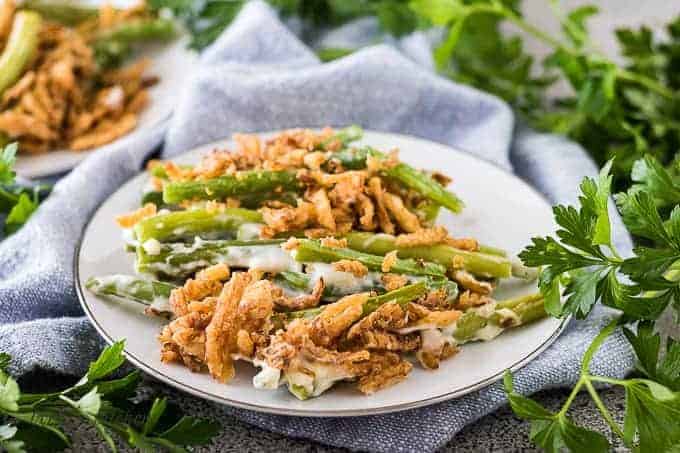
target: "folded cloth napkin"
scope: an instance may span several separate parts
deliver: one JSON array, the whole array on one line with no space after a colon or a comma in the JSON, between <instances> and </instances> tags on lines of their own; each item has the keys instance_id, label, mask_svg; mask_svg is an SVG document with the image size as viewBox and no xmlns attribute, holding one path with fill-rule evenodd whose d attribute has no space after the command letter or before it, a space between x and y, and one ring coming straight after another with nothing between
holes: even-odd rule
<instances>
[{"instance_id":1,"label":"folded cloth napkin","mask_svg":"<svg viewBox=\"0 0 680 453\"><path fill-rule=\"evenodd\" d=\"M580 147L561 138L523 130L513 134L513 115L505 104L494 97L435 76L427 59L427 40L416 36L392 46L378 45L329 64L320 64L315 55L288 30L265 3L255 2L247 4L229 29L202 55L202 63L182 96L165 137L165 158L173 156L192 147L229 136L232 132L272 130L291 127L360 124L366 128L420 136L465 150L522 176L554 202L574 202L579 179L596 173L596 167ZM106 154L94 154L55 186L54 192L25 227L0 245L0 349L14 356L13 373L46 370L81 375L103 344L81 313L73 286L73 256L81 231L94 209L141 167L144 157L161 141L161 129L126 142ZM223 423L230 423L226 414L276 432L348 448L379 451L432 451L452 438L461 428L506 403L500 383L455 400L396 414L350 418L320 419L270 415L216 405L174 392L174 398L188 410L219 417ZM516 374L516 389L524 394L574 383L578 375L579 361L585 348L611 315L600 308L585 321L571 324L554 345ZM595 372L620 377L632 369L633 357L622 335L613 335L592 363ZM627 251L631 241L619 225L616 229L617 245ZM214 448L232 447L229 438L217 438Z\"/></svg>"}]
</instances>

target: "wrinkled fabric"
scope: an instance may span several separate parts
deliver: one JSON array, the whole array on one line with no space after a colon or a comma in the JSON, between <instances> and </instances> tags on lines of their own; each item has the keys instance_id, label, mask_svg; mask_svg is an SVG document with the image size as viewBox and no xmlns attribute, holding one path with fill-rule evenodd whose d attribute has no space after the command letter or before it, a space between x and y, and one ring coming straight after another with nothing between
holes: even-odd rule
<instances>
[{"instance_id":1,"label":"wrinkled fabric","mask_svg":"<svg viewBox=\"0 0 680 453\"><path fill-rule=\"evenodd\" d=\"M312 51L296 38L265 3L253 2L246 5L230 28L202 55L201 63L179 97L175 113L168 126L122 141L106 153L95 153L55 186L53 193L24 228L0 244L0 349L13 355L12 371L17 374L46 370L75 375L82 374L104 343L83 316L74 291L73 257L84 226L98 205L140 169L145 158L165 137L164 157L172 157L195 146L227 137L234 132L264 131L295 127L343 126L354 123L369 129L414 135L453 146L512 171L536 187L553 202L574 202L581 177L596 174L597 168L578 145L559 137L516 128L510 108L497 98L434 75L426 36L417 34L401 40L367 48L332 63L320 64ZM171 391L181 405L194 413L216 414L225 413L258 426L287 435L311 439L334 446L377 451L431 451L446 443L463 427L506 403L500 383L455 400L401 413L367 417L320 419L269 415L221 406ZM573 384L578 377L580 356L612 314L599 308L585 322L573 323L550 348L516 374L516 389L523 394ZM632 368L633 356L622 335L612 335L593 362L593 371L621 378ZM352 37L352 27L363 30L357 37L371 31L372 25L364 19L320 38L320 43L345 42ZM630 239L614 214L616 244L621 250L630 251ZM214 445L229 445L229 439L219 438ZM257 446L239 445L244 451Z\"/></svg>"}]
</instances>

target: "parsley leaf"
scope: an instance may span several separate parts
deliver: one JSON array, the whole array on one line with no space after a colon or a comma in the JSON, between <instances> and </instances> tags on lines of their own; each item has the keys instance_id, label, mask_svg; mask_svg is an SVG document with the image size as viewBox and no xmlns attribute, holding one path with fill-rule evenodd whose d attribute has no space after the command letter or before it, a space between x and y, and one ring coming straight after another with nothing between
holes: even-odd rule
<instances>
[{"instance_id":1,"label":"parsley leaf","mask_svg":"<svg viewBox=\"0 0 680 453\"><path fill-rule=\"evenodd\" d=\"M634 183L633 187L637 190L644 191L654 199L659 206L666 206L670 205L674 206L680 203L680 184L676 184L671 175L666 169L661 166L657 159L650 155L647 155L634 163L631 174L631 178Z\"/></svg>"},{"instance_id":2,"label":"parsley leaf","mask_svg":"<svg viewBox=\"0 0 680 453\"><path fill-rule=\"evenodd\" d=\"M12 207L5 221L5 234L9 235L15 233L30 217L37 208L39 203L36 195L32 198L25 193L22 193L19 197L17 203Z\"/></svg>"},{"instance_id":3,"label":"parsley leaf","mask_svg":"<svg viewBox=\"0 0 680 453\"><path fill-rule=\"evenodd\" d=\"M153 403L146 417L134 418L135 414L141 416L148 407L144 401L136 401L135 390L140 378L138 370L120 379L106 379L124 362L123 353L124 343L120 341L104 349L97 360L90 365L87 375L74 386L58 392L43 394L22 394L16 381L0 370L0 414L14 421L14 426L6 425L0 426L0 447L10 451L59 451L71 445L71 441L63 429L64 419L75 418L91 423L112 452L117 450L115 435L130 446L146 452L155 451L159 448L176 452L186 452L185 446L206 444L219 431L219 425L208 420L168 413L168 402L163 398L157 398Z\"/></svg>"},{"instance_id":4,"label":"parsley leaf","mask_svg":"<svg viewBox=\"0 0 680 453\"><path fill-rule=\"evenodd\" d=\"M653 324L650 322L639 323L636 334L628 328L624 328L624 334L633 347L638 358L638 362L637 367L639 371L649 378L665 386L674 391L680 391L680 342L669 337L667 340L666 348L663 354L661 354L661 338L659 334L654 332Z\"/></svg>"},{"instance_id":5,"label":"parsley leaf","mask_svg":"<svg viewBox=\"0 0 680 453\"><path fill-rule=\"evenodd\" d=\"M673 392L664 386L653 381L642 379L635 379L625 383L626 395L626 411L624 425L625 438L628 443L632 443L637 433L639 451L669 451L680 444L680 426L677 421L680 416L680 394Z\"/></svg>"},{"instance_id":6,"label":"parsley leaf","mask_svg":"<svg viewBox=\"0 0 680 453\"><path fill-rule=\"evenodd\" d=\"M23 441L19 440L11 440L17 432L17 427L15 426L9 425L0 425L0 447L8 453L22 453L26 451L24 448L25 445Z\"/></svg>"},{"instance_id":7,"label":"parsley leaf","mask_svg":"<svg viewBox=\"0 0 680 453\"><path fill-rule=\"evenodd\" d=\"M10 143L4 147L0 153L0 185L10 185L14 184L16 174L13 169L16 159L16 154L18 146L17 143Z\"/></svg>"},{"instance_id":8,"label":"parsley leaf","mask_svg":"<svg viewBox=\"0 0 680 453\"><path fill-rule=\"evenodd\" d=\"M106 348L105 348L96 361L90 364L86 377L89 382L93 382L106 377L120 367L124 362L124 357L122 353L124 349L124 341L119 341Z\"/></svg>"},{"instance_id":9,"label":"parsley leaf","mask_svg":"<svg viewBox=\"0 0 680 453\"><path fill-rule=\"evenodd\" d=\"M504 386L511 408L518 417L531 421L531 431L530 436L533 441L548 452L555 453L567 448L575 452L607 452L609 448L609 443L605 437L596 432L577 426L561 412L552 413L535 401L514 392L511 373L507 370L504 377Z\"/></svg>"},{"instance_id":10,"label":"parsley leaf","mask_svg":"<svg viewBox=\"0 0 680 453\"><path fill-rule=\"evenodd\" d=\"M597 179L585 178L581 185L580 208L558 205L553 208L555 220L560 227L556 233L560 241L550 237L532 239L532 244L527 247L518 255L525 265L533 267L542 267L539 276L539 287L545 298L546 310L553 316L561 317L572 314L579 318L585 318L604 294L611 295L611 290L624 291L621 287L612 288L605 280L616 274L611 271L618 269L622 262L612 245L608 203L612 181L610 161L602 170ZM564 305L560 305L560 294L563 285L566 298ZM601 246L606 246L611 251L611 256L604 251ZM617 303L611 298L605 298L604 302Z\"/></svg>"}]
</instances>

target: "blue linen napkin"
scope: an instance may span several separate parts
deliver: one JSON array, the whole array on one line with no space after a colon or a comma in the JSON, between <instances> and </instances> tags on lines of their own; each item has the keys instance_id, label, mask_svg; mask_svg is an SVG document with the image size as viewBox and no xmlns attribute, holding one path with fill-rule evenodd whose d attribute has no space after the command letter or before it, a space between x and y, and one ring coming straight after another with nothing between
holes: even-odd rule
<instances>
[{"instance_id":1,"label":"blue linen napkin","mask_svg":"<svg viewBox=\"0 0 680 453\"><path fill-rule=\"evenodd\" d=\"M266 4L257 1L247 4L229 29L202 55L201 64L183 94L165 135L164 157L171 157L192 147L229 136L232 132L271 130L291 127L360 124L366 128L414 135L449 144L515 172L555 202L575 202L577 185L584 175L595 175L597 168L580 147L562 138L521 129L515 131L512 113L504 103L494 97L438 77L432 72L427 39L422 35L368 48L330 64L320 64L313 52L297 39ZM94 154L55 186L53 194L23 229L0 244L0 349L14 356L12 371L18 375L35 369L82 375L103 344L82 314L73 287L73 256L82 229L96 207L139 170L145 157L162 139L163 127L148 134L126 140L106 154ZM276 432L348 448L378 451L430 451L450 440L462 428L506 403L500 383L459 399L401 413L367 417L320 419L269 415L212 404L174 391L177 402L192 412L228 415ZM578 377L580 356L596 334L612 315L606 309L598 309L584 322L572 323L555 344L516 374L516 390L527 395L544 389L571 385ZM620 377L632 369L633 357L624 337L615 334L607 341L591 366L595 372ZM615 242L624 252L630 250L630 240L615 215ZM371 27L364 20L321 38L329 41L351 37L352 27ZM218 438L213 447L230 446L229 438Z\"/></svg>"}]
</instances>

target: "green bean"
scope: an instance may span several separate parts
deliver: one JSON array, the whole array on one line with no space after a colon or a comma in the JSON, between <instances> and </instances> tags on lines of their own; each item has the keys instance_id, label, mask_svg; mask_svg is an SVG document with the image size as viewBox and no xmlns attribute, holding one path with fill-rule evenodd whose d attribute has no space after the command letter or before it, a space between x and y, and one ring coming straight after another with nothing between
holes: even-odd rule
<instances>
[{"instance_id":1,"label":"green bean","mask_svg":"<svg viewBox=\"0 0 680 453\"><path fill-rule=\"evenodd\" d=\"M454 257L460 257L462 261L462 268L473 274L488 278L509 278L512 274L512 261L502 256L468 251L459 249L446 245L442 245L407 247L397 247L396 242L396 237L391 235L360 232L352 232L345 236L351 249L376 255L384 255L396 249L399 257L406 258L424 259L453 269Z\"/></svg>"},{"instance_id":2,"label":"green bean","mask_svg":"<svg viewBox=\"0 0 680 453\"><path fill-rule=\"evenodd\" d=\"M363 311L362 316L366 316L376 310L382 305L389 302L394 302L404 307L410 302L427 293L428 289L425 282L418 282L386 293L378 296L369 297L363 305ZM325 309L325 305L313 308L279 314L279 316L289 320L299 318L311 319L319 315Z\"/></svg>"},{"instance_id":3,"label":"green bean","mask_svg":"<svg viewBox=\"0 0 680 453\"><path fill-rule=\"evenodd\" d=\"M86 281L86 288L95 294L102 296L113 296L128 300L132 300L147 305L163 303L167 303L171 292L176 286L165 282L143 279L127 275L117 275L119 274L96 277L92 277Z\"/></svg>"},{"instance_id":4,"label":"green bean","mask_svg":"<svg viewBox=\"0 0 680 453\"><path fill-rule=\"evenodd\" d=\"M159 248L151 253L143 245L137 247L136 271L140 273L149 274L164 278L175 279L187 278L200 270L215 264L224 263L231 267L244 268L256 267L266 272L278 272L295 267L296 263L287 252L280 248L281 240L255 240L249 241L235 240L205 241L200 239L189 245L181 243L160 244Z\"/></svg>"},{"instance_id":5,"label":"green bean","mask_svg":"<svg viewBox=\"0 0 680 453\"><path fill-rule=\"evenodd\" d=\"M38 48L39 39L38 35L41 27L42 19L38 13L30 11L20 11L15 14L10 35L0 58L0 96L19 79L24 72L36 53Z\"/></svg>"},{"instance_id":6,"label":"green bean","mask_svg":"<svg viewBox=\"0 0 680 453\"><path fill-rule=\"evenodd\" d=\"M329 144L336 141L340 141L343 148L347 146L350 142L358 140L363 136L363 132L362 128L356 125L352 125L345 128L338 130L334 135L322 142L318 148L322 150Z\"/></svg>"},{"instance_id":7,"label":"green bean","mask_svg":"<svg viewBox=\"0 0 680 453\"><path fill-rule=\"evenodd\" d=\"M344 259L357 261L366 266L369 270L380 271L382 266L383 256L373 255L346 248L334 248L322 246L318 241L306 239L300 239L298 248L295 251L295 259L300 262L321 262L332 263ZM445 276L446 268L440 264L410 259L397 259L390 269L392 273L418 275Z\"/></svg>"},{"instance_id":8,"label":"green bean","mask_svg":"<svg viewBox=\"0 0 680 453\"><path fill-rule=\"evenodd\" d=\"M165 185L163 192L163 198L165 203L178 203L184 200L198 199L207 200L217 200L260 192L272 192L295 191L299 190L301 186L294 172L282 171L261 171L246 171L240 172L235 175L223 176L211 179L196 181L171 182Z\"/></svg>"},{"instance_id":9,"label":"green bean","mask_svg":"<svg viewBox=\"0 0 680 453\"><path fill-rule=\"evenodd\" d=\"M238 227L247 223L262 223L261 214L256 211L238 208L228 208L224 210L208 210L202 209L178 211L146 218L137 223L134 228L136 239L141 243L153 239L163 242L196 237L211 238L235 237Z\"/></svg>"},{"instance_id":10,"label":"green bean","mask_svg":"<svg viewBox=\"0 0 680 453\"><path fill-rule=\"evenodd\" d=\"M453 335L458 343L462 343L475 340L480 331L488 326L492 326L498 329L495 333L499 333L506 328L524 325L546 316L543 297L539 293L498 302L494 308L493 312L486 316L482 316L478 310L467 310L456 323L456 328Z\"/></svg>"},{"instance_id":11,"label":"green bean","mask_svg":"<svg viewBox=\"0 0 680 453\"><path fill-rule=\"evenodd\" d=\"M24 9L34 11L40 14L45 19L71 26L76 25L82 22L98 15L98 9L95 7L78 4L71 1L66 1L62 2L58 1L28 0L24 0L21 7Z\"/></svg>"},{"instance_id":12,"label":"green bean","mask_svg":"<svg viewBox=\"0 0 680 453\"><path fill-rule=\"evenodd\" d=\"M131 44L136 42L153 41L166 41L176 36L176 29L173 21L167 19L157 18L151 19L135 19L124 22L111 29L106 30L98 34L97 41L111 41Z\"/></svg>"}]
</instances>

